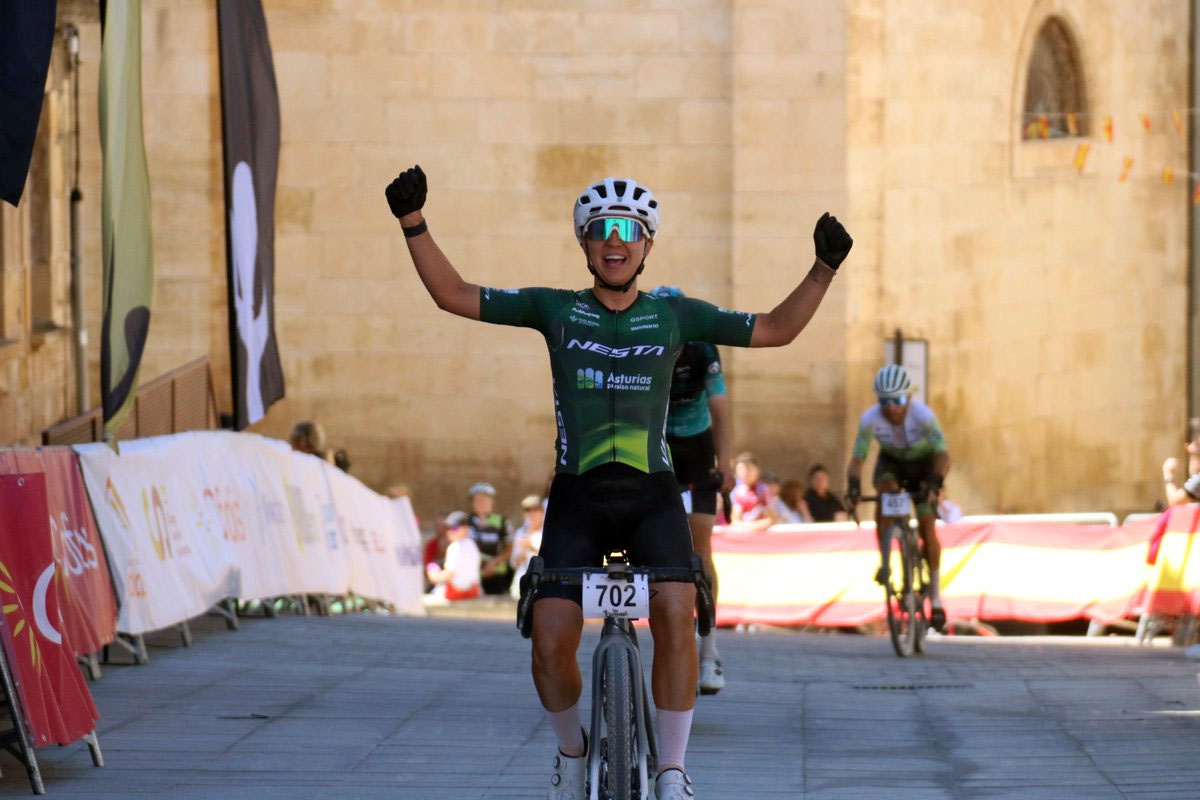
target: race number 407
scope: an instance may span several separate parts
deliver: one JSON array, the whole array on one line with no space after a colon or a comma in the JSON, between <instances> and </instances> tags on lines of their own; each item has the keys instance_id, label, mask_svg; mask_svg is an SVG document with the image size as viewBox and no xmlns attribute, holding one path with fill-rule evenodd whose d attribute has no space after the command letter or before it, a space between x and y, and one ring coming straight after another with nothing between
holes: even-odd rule
<instances>
[{"instance_id":1,"label":"race number 407","mask_svg":"<svg viewBox=\"0 0 1200 800\"><path fill-rule=\"evenodd\" d=\"M585 618L597 618L614 617L632 619L647 618L649 614L649 592L647 575L634 575L632 582L623 577L614 579L602 572L584 574L583 586L583 608Z\"/></svg>"}]
</instances>

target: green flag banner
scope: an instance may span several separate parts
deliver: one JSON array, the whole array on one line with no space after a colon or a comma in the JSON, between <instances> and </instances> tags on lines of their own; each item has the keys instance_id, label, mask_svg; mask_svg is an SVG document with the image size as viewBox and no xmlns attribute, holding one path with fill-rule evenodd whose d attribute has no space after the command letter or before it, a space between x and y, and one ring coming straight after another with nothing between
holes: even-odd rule
<instances>
[{"instance_id":1,"label":"green flag banner","mask_svg":"<svg viewBox=\"0 0 1200 800\"><path fill-rule=\"evenodd\" d=\"M100 71L99 112L103 158L102 207L103 243L103 316L101 338L101 384L105 437L113 437L132 406L136 391L138 372L149 329L153 276L150 191L143 137L141 87L141 0L112 0L106 2Z\"/></svg>"}]
</instances>

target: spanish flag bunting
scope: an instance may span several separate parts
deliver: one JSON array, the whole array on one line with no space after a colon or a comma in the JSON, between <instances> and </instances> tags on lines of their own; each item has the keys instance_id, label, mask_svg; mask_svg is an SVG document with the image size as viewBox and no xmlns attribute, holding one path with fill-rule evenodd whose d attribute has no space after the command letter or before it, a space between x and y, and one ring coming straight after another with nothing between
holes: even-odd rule
<instances>
[{"instance_id":1,"label":"spanish flag bunting","mask_svg":"<svg viewBox=\"0 0 1200 800\"><path fill-rule=\"evenodd\" d=\"M1111 115L1105 116L1104 127L1105 135L1108 142L1113 142L1114 138L1114 132L1113 119Z\"/></svg>"},{"instance_id":2,"label":"spanish flag bunting","mask_svg":"<svg viewBox=\"0 0 1200 800\"><path fill-rule=\"evenodd\" d=\"M1085 167L1090 148L1090 144L1086 143L1080 143L1076 149L1073 161L1075 167L1081 174Z\"/></svg>"},{"instance_id":3,"label":"spanish flag bunting","mask_svg":"<svg viewBox=\"0 0 1200 800\"><path fill-rule=\"evenodd\" d=\"M1184 131L1182 118L1182 114L1177 109L1172 112L1172 119L1175 131L1180 140L1184 140Z\"/></svg>"},{"instance_id":4,"label":"spanish flag bunting","mask_svg":"<svg viewBox=\"0 0 1200 800\"><path fill-rule=\"evenodd\" d=\"M1125 182L1129 175L1134 162L1134 158L1126 156L1123 160L1122 169L1119 178L1119 182Z\"/></svg>"},{"instance_id":5,"label":"spanish flag bunting","mask_svg":"<svg viewBox=\"0 0 1200 800\"><path fill-rule=\"evenodd\" d=\"M1066 119L1068 131L1071 136L1078 136L1078 114L1074 112L1071 112L1066 115Z\"/></svg>"},{"instance_id":6,"label":"spanish flag bunting","mask_svg":"<svg viewBox=\"0 0 1200 800\"><path fill-rule=\"evenodd\" d=\"M1163 183L1170 186L1173 182L1173 170L1169 167L1164 167L1162 175Z\"/></svg>"},{"instance_id":7,"label":"spanish flag bunting","mask_svg":"<svg viewBox=\"0 0 1200 800\"><path fill-rule=\"evenodd\" d=\"M1143 113L1138 115L1138 117L1145 131L1151 131L1151 120L1148 114Z\"/></svg>"},{"instance_id":8,"label":"spanish flag bunting","mask_svg":"<svg viewBox=\"0 0 1200 800\"><path fill-rule=\"evenodd\" d=\"M1041 138L1045 139L1049 138L1050 130L1048 116L1044 114L1040 114L1037 119L1037 123Z\"/></svg>"}]
</instances>

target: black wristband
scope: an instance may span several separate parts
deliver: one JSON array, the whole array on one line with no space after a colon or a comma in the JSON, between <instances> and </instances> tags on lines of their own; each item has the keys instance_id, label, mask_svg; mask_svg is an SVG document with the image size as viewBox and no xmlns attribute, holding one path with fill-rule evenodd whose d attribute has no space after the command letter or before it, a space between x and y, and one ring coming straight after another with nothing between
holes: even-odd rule
<instances>
[{"instance_id":1,"label":"black wristband","mask_svg":"<svg viewBox=\"0 0 1200 800\"><path fill-rule=\"evenodd\" d=\"M427 232L428 228L426 220L423 220L416 225L409 227L402 226L402 232L406 238L413 238Z\"/></svg>"}]
</instances>

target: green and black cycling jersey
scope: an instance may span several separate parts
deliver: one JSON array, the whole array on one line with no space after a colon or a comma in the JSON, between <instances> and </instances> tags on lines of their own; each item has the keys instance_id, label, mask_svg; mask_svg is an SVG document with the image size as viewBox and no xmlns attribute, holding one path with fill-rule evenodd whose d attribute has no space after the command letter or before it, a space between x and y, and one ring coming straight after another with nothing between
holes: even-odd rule
<instances>
[{"instance_id":1,"label":"green and black cycling jersey","mask_svg":"<svg viewBox=\"0 0 1200 800\"><path fill-rule=\"evenodd\" d=\"M683 345L691 340L737 346L749 346L756 315L723 309L706 302L686 297L654 297L641 291L632 306L618 312L606 309L589 289L575 291L540 288L508 290L480 288L480 318L485 322L534 328L545 337L550 357L557 419L556 472L578 474L610 462L623 463L649 474L673 469L664 433L674 366Z\"/></svg>"}]
</instances>

